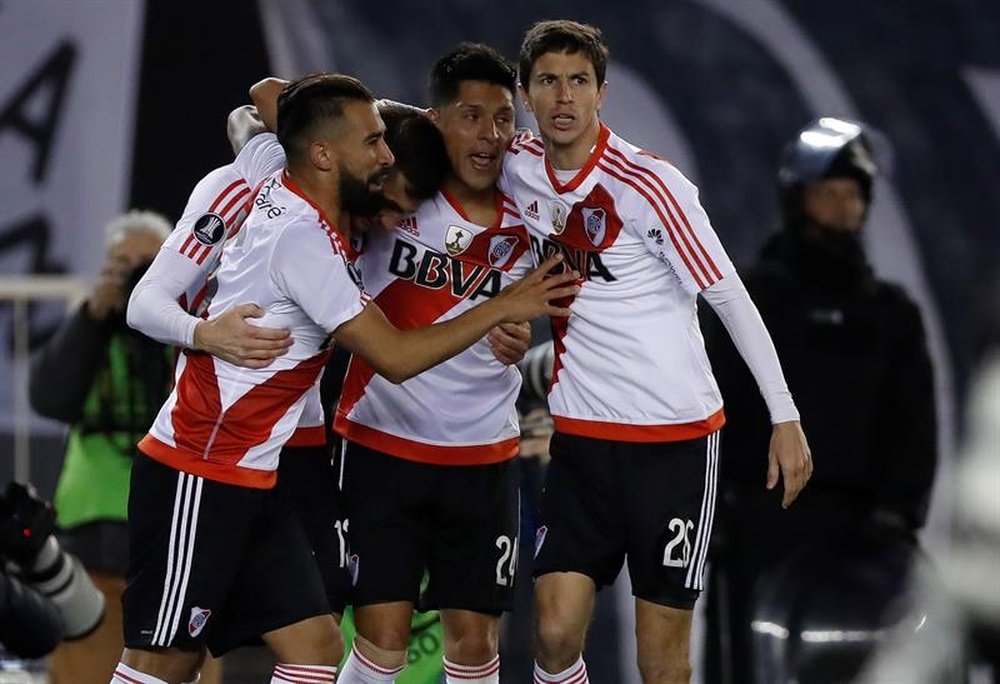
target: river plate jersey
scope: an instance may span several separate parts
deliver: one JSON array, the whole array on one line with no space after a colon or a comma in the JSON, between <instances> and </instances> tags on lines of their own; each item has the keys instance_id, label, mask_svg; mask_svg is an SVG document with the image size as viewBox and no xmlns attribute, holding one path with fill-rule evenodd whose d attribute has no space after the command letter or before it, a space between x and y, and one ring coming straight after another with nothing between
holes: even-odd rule
<instances>
[{"instance_id":1,"label":"river plate jersey","mask_svg":"<svg viewBox=\"0 0 1000 684\"><path fill-rule=\"evenodd\" d=\"M398 385L388 382L357 356L351 360L335 420L336 432L371 449L410 460L447 465L492 464L516 456L519 432L515 403L520 386L520 372L497 361L484 338L455 357ZM358 261L367 291L394 326L404 330L448 320L497 294L502 288L530 270L531 258L527 234L510 198L496 192L498 219L489 228L472 223L456 200L443 191L421 205L416 213L402 219L394 231L369 233Z\"/></svg>"},{"instance_id":2,"label":"river plate jersey","mask_svg":"<svg viewBox=\"0 0 1000 684\"><path fill-rule=\"evenodd\" d=\"M557 429L568 434L625 441L670 441L697 438L719 429L723 423L722 400L708 361L698 323L696 294L735 271L698 200L698 190L676 168L624 141L602 124L598 141L584 167L570 177L553 169L546 158L542 141L527 134L517 137L506 156L501 188L513 196L526 225L536 262L561 251L570 267L581 271L581 292L569 299L570 317L551 319L556 357L548 403Z\"/></svg>"},{"instance_id":3,"label":"river plate jersey","mask_svg":"<svg viewBox=\"0 0 1000 684\"><path fill-rule=\"evenodd\" d=\"M239 153L233 163L214 170L205 176L193 189L183 214L162 247L186 256L197 270L191 285L180 299L180 305L192 315L204 317L216 288L215 273L219 266L226 243L237 236L250 212L255 195L265 180L285 166L284 151L273 134L266 133L252 137ZM315 446L325 443L324 418L318 384L307 398L298 429L287 444L291 446Z\"/></svg>"},{"instance_id":4,"label":"river plate jersey","mask_svg":"<svg viewBox=\"0 0 1000 684\"><path fill-rule=\"evenodd\" d=\"M293 345L265 369L240 368L203 353L186 350L179 359L175 374L176 386L140 446L146 454L177 469L214 480L263 489L274 485L279 450L291 437L326 362L330 333L362 311L367 301L356 267L347 256L347 248L329 220L293 183L283 171L266 180L254 199L252 211L237 236L228 241L217 275L217 289L207 312L213 315L245 302L256 302L266 313L256 322L263 326L290 329Z\"/></svg>"}]
</instances>

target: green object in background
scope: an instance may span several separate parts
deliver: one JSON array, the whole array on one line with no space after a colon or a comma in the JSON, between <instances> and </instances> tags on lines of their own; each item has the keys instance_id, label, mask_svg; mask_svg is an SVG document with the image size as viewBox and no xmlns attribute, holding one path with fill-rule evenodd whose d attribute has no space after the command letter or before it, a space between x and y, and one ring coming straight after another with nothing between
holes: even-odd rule
<instances>
[{"instance_id":1,"label":"green object in background","mask_svg":"<svg viewBox=\"0 0 1000 684\"><path fill-rule=\"evenodd\" d=\"M411 627L411 634L408 651L408 663L397 680L397 684L438 684L443 681L444 665L443 666L444 646L443 631L438 611L414 612ZM345 611L341 625L341 629L345 643L345 653L349 653L355 634L352 609L348 607Z\"/></svg>"}]
</instances>

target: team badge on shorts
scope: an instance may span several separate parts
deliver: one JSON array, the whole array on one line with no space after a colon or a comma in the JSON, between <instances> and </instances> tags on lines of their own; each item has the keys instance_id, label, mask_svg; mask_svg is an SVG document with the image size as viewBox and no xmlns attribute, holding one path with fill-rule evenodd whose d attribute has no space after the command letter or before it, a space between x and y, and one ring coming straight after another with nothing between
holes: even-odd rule
<instances>
[{"instance_id":1,"label":"team badge on shorts","mask_svg":"<svg viewBox=\"0 0 1000 684\"><path fill-rule=\"evenodd\" d=\"M221 241L225 232L225 223L223 218L217 214L213 213L206 213L199 218L195 223L193 229L193 234L198 241L205 245L214 245Z\"/></svg>"},{"instance_id":2,"label":"team badge on shorts","mask_svg":"<svg viewBox=\"0 0 1000 684\"><path fill-rule=\"evenodd\" d=\"M565 230L568 211L567 206L558 201L553 201L550 206L551 221L554 234L559 235Z\"/></svg>"},{"instance_id":3,"label":"team badge on shorts","mask_svg":"<svg viewBox=\"0 0 1000 684\"><path fill-rule=\"evenodd\" d=\"M347 570L351 579L352 586L356 586L358 581L359 573L359 557L356 553L349 556L347 564Z\"/></svg>"},{"instance_id":4,"label":"team badge on shorts","mask_svg":"<svg viewBox=\"0 0 1000 684\"><path fill-rule=\"evenodd\" d=\"M445 246L449 255L456 256L466 250L471 242L473 235L469 229L454 225L449 225L445 238Z\"/></svg>"},{"instance_id":5,"label":"team badge on shorts","mask_svg":"<svg viewBox=\"0 0 1000 684\"><path fill-rule=\"evenodd\" d=\"M547 526L542 525L536 531L536 536L533 557L536 559L544 543L547 533Z\"/></svg>"},{"instance_id":6,"label":"team badge on shorts","mask_svg":"<svg viewBox=\"0 0 1000 684\"><path fill-rule=\"evenodd\" d=\"M205 609L197 607L192 607L188 627L188 631L191 637L197 637L203 630L212 612L210 609Z\"/></svg>"}]
</instances>

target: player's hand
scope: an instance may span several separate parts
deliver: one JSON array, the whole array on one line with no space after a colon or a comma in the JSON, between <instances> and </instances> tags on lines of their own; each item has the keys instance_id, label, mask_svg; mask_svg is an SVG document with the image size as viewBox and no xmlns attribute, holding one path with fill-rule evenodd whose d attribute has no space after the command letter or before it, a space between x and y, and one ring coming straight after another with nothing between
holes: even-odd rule
<instances>
[{"instance_id":1,"label":"player's hand","mask_svg":"<svg viewBox=\"0 0 1000 684\"><path fill-rule=\"evenodd\" d=\"M787 509L803 489L811 476L813 468L810 450L806 438L798 421L790 421L774 425L770 444L766 488L771 490L778 484L779 474L783 480L784 488L782 507Z\"/></svg>"},{"instance_id":2,"label":"player's hand","mask_svg":"<svg viewBox=\"0 0 1000 684\"><path fill-rule=\"evenodd\" d=\"M256 326L248 323L246 319L262 317L264 311L255 304L242 304L208 320L199 322L195 328L194 339L194 349L208 353L234 365L249 368L263 368L269 365L278 357L286 353L293 342L288 329L275 329Z\"/></svg>"},{"instance_id":3,"label":"player's hand","mask_svg":"<svg viewBox=\"0 0 1000 684\"><path fill-rule=\"evenodd\" d=\"M551 274L555 269L564 267L562 254L557 254L548 259L521 279L505 287L495 300L505 307L504 322L525 322L541 315L558 316L567 316L571 313L567 306L557 306L553 302L577 294L581 287L574 282L581 277L578 272L567 269L557 274Z\"/></svg>"},{"instance_id":4,"label":"player's hand","mask_svg":"<svg viewBox=\"0 0 1000 684\"><path fill-rule=\"evenodd\" d=\"M506 365L512 365L521 361L530 346L531 336L531 328L529 322L521 323L504 323L494 328L487 336L487 340L496 359Z\"/></svg>"}]
</instances>

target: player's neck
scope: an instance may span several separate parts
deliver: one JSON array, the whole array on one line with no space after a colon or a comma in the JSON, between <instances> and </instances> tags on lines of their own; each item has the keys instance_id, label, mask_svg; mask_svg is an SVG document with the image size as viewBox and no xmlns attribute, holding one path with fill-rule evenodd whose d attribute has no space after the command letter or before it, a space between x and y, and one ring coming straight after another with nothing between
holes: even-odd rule
<instances>
[{"instance_id":1,"label":"player's neck","mask_svg":"<svg viewBox=\"0 0 1000 684\"><path fill-rule=\"evenodd\" d=\"M570 142L561 144L551 139L544 139L545 144L546 158L553 168L560 170L576 170L584 167L592 154L599 139L601 130L599 119L595 117L591 125L579 136Z\"/></svg>"},{"instance_id":2,"label":"player's neck","mask_svg":"<svg viewBox=\"0 0 1000 684\"><path fill-rule=\"evenodd\" d=\"M497 204L495 187L491 187L480 190L470 187L454 176L449 175L445 180L443 188L459 205L470 221L481 226L489 226L493 224L496 218Z\"/></svg>"},{"instance_id":3,"label":"player's neck","mask_svg":"<svg viewBox=\"0 0 1000 684\"><path fill-rule=\"evenodd\" d=\"M340 220L341 212L341 205L338 186L336 179L327 174L322 175L299 169L288 168L286 172L289 177L314 206L320 209L325 220L332 223Z\"/></svg>"}]
</instances>

